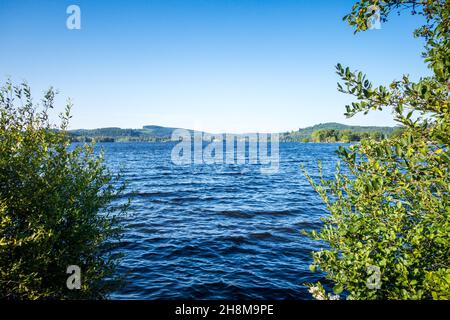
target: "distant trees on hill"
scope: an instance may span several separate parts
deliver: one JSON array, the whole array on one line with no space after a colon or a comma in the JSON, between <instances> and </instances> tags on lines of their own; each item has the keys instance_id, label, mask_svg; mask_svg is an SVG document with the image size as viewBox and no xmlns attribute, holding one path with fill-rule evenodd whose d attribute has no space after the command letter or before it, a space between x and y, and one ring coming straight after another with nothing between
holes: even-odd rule
<instances>
[{"instance_id":1,"label":"distant trees on hill","mask_svg":"<svg viewBox=\"0 0 450 320\"><path fill-rule=\"evenodd\" d=\"M337 123L325 123L314 126L280 134L280 142L355 142L370 138L379 141L397 134L401 131L401 128L388 127L362 126L349 126ZM123 129L114 127L110 128L90 129L83 129L73 130L69 132L72 142L135 142L139 141L144 142L163 142L170 141L172 132L175 128L171 128L156 126L145 126L141 129Z\"/></svg>"},{"instance_id":2,"label":"distant trees on hill","mask_svg":"<svg viewBox=\"0 0 450 320\"><path fill-rule=\"evenodd\" d=\"M349 142L360 141L363 139L372 138L377 141L381 141L385 136L383 133L375 131L376 132L354 132L350 130L342 130L326 129L314 131L311 136L312 142Z\"/></svg>"},{"instance_id":3,"label":"distant trees on hill","mask_svg":"<svg viewBox=\"0 0 450 320\"><path fill-rule=\"evenodd\" d=\"M321 129L313 131L311 134L303 134L299 131L290 132L286 133L281 136L281 141L286 142L317 142L315 143L324 142L344 142L342 143L357 142L366 139L371 138L376 141L380 141L386 138L397 135L403 130L400 128L396 128L393 130L388 131L380 129L380 131L355 131L348 129Z\"/></svg>"}]
</instances>

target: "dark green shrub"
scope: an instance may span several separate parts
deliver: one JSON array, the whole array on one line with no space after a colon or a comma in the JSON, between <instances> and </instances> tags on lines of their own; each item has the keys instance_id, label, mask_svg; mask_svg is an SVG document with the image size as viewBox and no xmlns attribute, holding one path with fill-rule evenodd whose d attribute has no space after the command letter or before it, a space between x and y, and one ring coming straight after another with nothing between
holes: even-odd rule
<instances>
[{"instance_id":1,"label":"dark green shrub","mask_svg":"<svg viewBox=\"0 0 450 320\"><path fill-rule=\"evenodd\" d=\"M70 115L70 101L61 117L61 126L53 127L49 120L49 110L53 108L55 93L51 88L45 95L40 106L34 106L29 86L25 84L15 86L8 81L0 90L0 299L53 299L76 298L104 298L115 281L113 274L118 259L109 253L110 247L121 234L116 215L126 206L115 207L110 204L120 193L123 187L104 165L102 155L95 156L92 145L71 146L69 137L66 132ZM70 274L66 273L68 265L78 265L81 270L81 289L69 290L65 283Z\"/></svg>"}]
</instances>

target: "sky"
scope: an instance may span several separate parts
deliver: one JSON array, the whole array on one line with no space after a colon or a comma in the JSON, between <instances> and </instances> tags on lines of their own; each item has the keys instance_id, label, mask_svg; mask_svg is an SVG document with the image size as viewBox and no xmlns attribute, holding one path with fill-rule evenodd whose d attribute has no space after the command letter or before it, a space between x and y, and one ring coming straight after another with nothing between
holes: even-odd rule
<instances>
[{"instance_id":1,"label":"sky","mask_svg":"<svg viewBox=\"0 0 450 320\"><path fill-rule=\"evenodd\" d=\"M421 57L422 41L413 37L412 32L422 21L407 14L395 15L378 29L354 35L352 29L341 18L350 11L354 0L108 0L67 1L63 0L0 0L0 84L9 78L18 83L25 80L30 84L36 102L40 100L45 90L51 86L59 90L55 112L62 111L68 98L74 102L70 128L93 128L108 127L139 128L145 125L157 125L217 132L283 132L327 122L337 122L354 125L396 125L389 111L374 112L345 119L345 105L351 102L352 98L336 90L338 79L334 67L338 62L362 71L376 84L386 84L406 73L416 79L429 73ZM65 12L69 5L78 5L81 11L81 29L69 30L65 24L70 15Z\"/></svg>"}]
</instances>

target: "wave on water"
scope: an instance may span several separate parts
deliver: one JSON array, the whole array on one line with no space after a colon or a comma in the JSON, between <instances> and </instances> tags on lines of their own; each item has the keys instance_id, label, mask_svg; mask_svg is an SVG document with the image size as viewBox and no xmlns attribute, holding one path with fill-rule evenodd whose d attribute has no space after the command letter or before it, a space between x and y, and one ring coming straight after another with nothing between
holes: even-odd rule
<instances>
[{"instance_id":1,"label":"wave on water","mask_svg":"<svg viewBox=\"0 0 450 320\"><path fill-rule=\"evenodd\" d=\"M280 143L280 171L273 175L262 175L258 167L247 165L176 166L170 162L171 144L158 143L146 144L122 143L104 145L106 161L112 169L125 165L123 178L128 181L128 188L120 201L132 197L130 211L123 221L125 231L117 252L125 255L118 270L126 279L124 286L113 294L111 298L124 299L304 299L310 297L303 283L317 281L320 276L309 271L308 267L311 262L311 251L320 248L318 243L312 241L301 234L300 230L320 228L325 208L298 167L299 163L303 163L308 171L316 172L315 160L324 160L325 172L331 174L336 158L333 145L296 144Z\"/></svg>"}]
</instances>

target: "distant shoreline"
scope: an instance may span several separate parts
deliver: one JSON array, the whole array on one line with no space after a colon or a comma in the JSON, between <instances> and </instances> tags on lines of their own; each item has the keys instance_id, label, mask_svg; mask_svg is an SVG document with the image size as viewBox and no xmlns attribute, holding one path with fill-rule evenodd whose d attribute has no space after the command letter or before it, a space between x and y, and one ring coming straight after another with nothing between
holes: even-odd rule
<instances>
[{"instance_id":1,"label":"distant shoreline","mask_svg":"<svg viewBox=\"0 0 450 320\"><path fill-rule=\"evenodd\" d=\"M166 140L168 141L90 141L96 143L114 144L114 143L118 144L129 143L148 143L152 144L157 143L178 143L178 141L170 140ZM305 144L347 144L361 142L359 141L355 141L345 142L341 141L329 142L324 141L322 142L315 142L311 141L307 142L299 141L279 141L280 144L288 143ZM90 142L84 141L72 141L72 143L90 143ZM208 141L203 141L206 142L210 142Z\"/></svg>"},{"instance_id":2,"label":"distant shoreline","mask_svg":"<svg viewBox=\"0 0 450 320\"><path fill-rule=\"evenodd\" d=\"M351 126L338 123L324 123L305 128L301 128L296 131L278 133L280 142L315 143L346 143L357 142L368 138L372 138L379 141L401 132L401 127L354 126ZM94 129L80 129L68 131L72 142L132 142L167 142L172 141L172 133L176 130L183 130L188 133L192 134L198 132L209 137L230 134L240 139L257 133L238 134L226 133L212 134L207 132L195 131L191 129L183 129L150 125L145 126L141 129L124 129L115 127ZM209 141L209 138L204 140Z\"/></svg>"}]
</instances>

